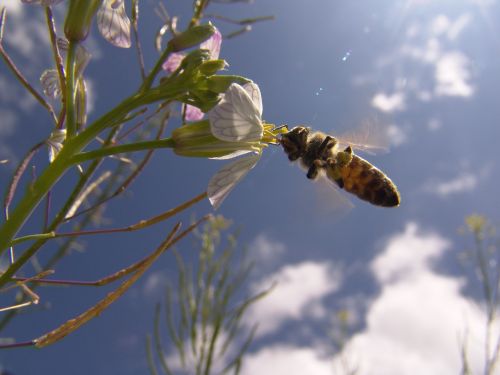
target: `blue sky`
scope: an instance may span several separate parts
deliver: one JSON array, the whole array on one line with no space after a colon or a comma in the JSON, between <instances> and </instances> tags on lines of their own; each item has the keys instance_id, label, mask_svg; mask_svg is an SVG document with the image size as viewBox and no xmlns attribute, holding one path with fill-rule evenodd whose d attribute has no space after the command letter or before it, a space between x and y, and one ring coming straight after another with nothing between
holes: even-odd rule
<instances>
[{"instance_id":1,"label":"blue sky","mask_svg":"<svg viewBox=\"0 0 500 375\"><path fill-rule=\"evenodd\" d=\"M500 111L498 100L500 81L500 3L496 0L381 0L377 1L257 0L251 4L219 5L209 11L237 18L274 14L276 20L255 25L251 33L223 42L221 56L229 62L228 73L244 75L260 85L266 122L278 124L306 125L333 135L369 129L388 141L390 152L363 156L387 173L400 189L403 204L395 209L381 209L341 193L355 205L349 212L337 209L336 192L326 183L311 183L300 168L289 163L281 148L267 149L261 160L225 201L218 211L241 227L240 243L247 244L257 268L248 290L258 290L279 281L272 295L254 306L246 323L260 322L260 329L241 374L342 374L342 362L358 367L361 374L457 374L460 368L459 338L467 336L472 368L481 369L484 312L473 302L479 291L467 284L456 257L471 243L456 233L466 215L479 211L498 223ZM0 364L14 374L134 374L147 372L143 336L151 331L154 306L163 296L164 283L175 271L173 256L166 254L134 288L104 314L58 344L41 351L25 350L0 352ZM209 178L226 162L179 158L168 150L158 152L130 193L109 205L105 215L110 226L128 225L195 196L206 189ZM144 232L85 240L86 252L75 252L56 270L59 278L95 279L129 264L159 243L168 226L160 225ZM51 130L48 118L8 75L4 65L0 69L0 159L19 159L31 145L47 137ZM93 102L91 115L94 119L139 85L135 51L111 48L95 33L87 43L95 57L87 69ZM34 83L49 64L49 53L40 12L20 6L16 0L3 0L11 8L5 35L5 47ZM50 309L24 314L2 334L23 340L38 336L95 303L107 290L46 288L41 299ZM332 354L335 312L349 307L355 332L341 353ZM142 38L150 67L155 56L151 41L160 22L152 12L154 1L143 1ZM180 24L186 24L191 1L166 2L170 14L181 14ZM194 211L198 217L212 210L205 201L182 217L187 223ZM188 239L178 247L189 257L195 250ZM0 168L0 179L4 185L12 169L7 165ZM225 34L232 28L215 22Z\"/></svg>"}]
</instances>

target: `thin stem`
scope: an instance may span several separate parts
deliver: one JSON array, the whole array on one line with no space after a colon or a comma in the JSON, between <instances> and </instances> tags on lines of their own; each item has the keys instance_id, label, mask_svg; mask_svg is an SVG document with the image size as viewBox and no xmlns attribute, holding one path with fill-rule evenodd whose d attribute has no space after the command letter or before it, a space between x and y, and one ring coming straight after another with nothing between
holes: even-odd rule
<instances>
[{"instance_id":1,"label":"thin stem","mask_svg":"<svg viewBox=\"0 0 500 375\"><path fill-rule=\"evenodd\" d=\"M58 74L60 87L62 88L66 87L64 68L63 62L57 43L57 39L56 28L51 8L47 6L45 7L46 15L46 19L50 37L54 61L55 61ZM62 102L65 103L66 102L65 98L66 92L65 90L61 90L62 94ZM62 122L60 117L57 123L57 128L62 128L63 120Z\"/></svg>"},{"instance_id":2,"label":"thin stem","mask_svg":"<svg viewBox=\"0 0 500 375\"><path fill-rule=\"evenodd\" d=\"M23 242L33 240L46 239L53 238L57 236L54 232L47 232L49 233L45 233L28 235L16 238L12 240L11 245L12 246L19 244Z\"/></svg>"},{"instance_id":3,"label":"thin stem","mask_svg":"<svg viewBox=\"0 0 500 375\"><path fill-rule=\"evenodd\" d=\"M3 38L4 27L5 23L6 15L6 9L3 5L1 8L0 19L0 44L2 44Z\"/></svg>"},{"instance_id":4,"label":"thin stem","mask_svg":"<svg viewBox=\"0 0 500 375\"><path fill-rule=\"evenodd\" d=\"M4 202L4 206L6 213L6 221L8 218L7 213L16 191L20 180L26 170L27 167L32 159L36 153L44 144L44 142L41 142L32 147L16 169L13 176L11 181L8 187Z\"/></svg>"},{"instance_id":5,"label":"thin stem","mask_svg":"<svg viewBox=\"0 0 500 375\"><path fill-rule=\"evenodd\" d=\"M132 26L133 34L135 41L136 49L140 67L141 77L143 81L146 79L144 59L143 55L142 48L139 37L138 26L139 11L139 7L138 0L134 0L132 3Z\"/></svg>"},{"instance_id":6,"label":"thin stem","mask_svg":"<svg viewBox=\"0 0 500 375\"><path fill-rule=\"evenodd\" d=\"M146 141L103 148L97 150L86 152L80 153L74 156L70 161L70 163L75 164L83 163L83 162L94 159L117 154L133 152L163 148L172 148L176 145L172 138L166 138L159 140Z\"/></svg>"},{"instance_id":7,"label":"thin stem","mask_svg":"<svg viewBox=\"0 0 500 375\"><path fill-rule=\"evenodd\" d=\"M74 137L76 133L76 125L75 102L75 68L76 64L75 60L76 50L77 45L74 41L69 41L66 63L66 69L67 73L65 90L66 125L68 138L70 139Z\"/></svg>"},{"instance_id":8,"label":"thin stem","mask_svg":"<svg viewBox=\"0 0 500 375\"><path fill-rule=\"evenodd\" d=\"M140 92L144 92L151 88L152 85L157 75L160 71L162 67L162 65L166 60L168 56L172 51L172 48L168 44L166 48L163 52L150 73L146 78L143 83L141 87Z\"/></svg>"},{"instance_id":9,"label":"thin stem","mask_svg":"<svg viewBox=\"0 0 500 375\"><path fill-rule=\"evenodd\" d=\"M142 120L133 126L129 129L125 131L117 137L116 141L119 142L126 138L129 135L138 129L138 128L146 123L168 106L171 103L167 103L165 102L160 104L156 110L152 113L148 115ZM167 109L165 113L162 117L161 123L166 123L166 122L170 116L170 113L168 109Z\"/></svg>"},{"instance_id":10,"label":"thin stem","mask_svg":"<svg viewBox=\"0 0 500 375\"><path fill-rule=\"evenodd\" d=\"M127 98L112 110L101 117L78 134L73 133L73 137L68 137L62 149L54 160L43 172L27 191L12 213L10 218L0 228L0 254L7 249L9 244L25 222L30 216L42 199L53 186L72 165L71 160L78 153L104 130L109 127L118 125L130 112L140 107L160 100L167 101L177 100L184 89L175 85L163 85L145 92L143 87L149 87L143 85L139 92ZM5 271L0 277L0 288L10 279L15 273L34 253L37 249L30 249L30 251L25 251L20 258ZM67 126L72 127L75 133L76 129L74 109L70 105L66 108L68 122ZM68 70L67 88L72 87L74 71L71 75ZM73 92L66 96L68 103L74 101ZM151 84L157 72L155 69L149 77ZM68 55L74 55L71 51L74 46L70 43ZM70 56L67 61L73 61ZM72 64L68 64L70 69Z\"/></svg>"},{"instance_id":11,"label":"thin stem","mask_svg":"<svg viewBox=\"0 0 500 375\"><path fill-rule=\"evenodd\" d=\"M204 9L208 6L209 2L209 0L199 0L195 2L195 7L193 16L190 22L189 27L190 28L198 24L200 19L201 19Z\"/></svg>"},{"instance_id":12,"label":"thin stem","mask_svg":"<svg viewBox=\"0 0 500 375\"><path fill-rule=\"evenodd\" d=\"M148 219L141 220L134 224L126 227L106 229L100 229L94 230L59 233L52 234L52 237L69 237L87 235L105 234L114 233L129 232L143 229L163 221L185 210L194 204L199 202L207 197L207 193L204 192L176 207ZM37 236L42 236L45 235L49 237L48 233L44 234L40 234ZM36 237L37 235L31 235ZM24 238L29 236L25 236Z\"/></svg>"},{"instance_id":13,"label":"thin stem","mask_svg":"<svg viewBox=\"0 0 500 375\"><path fill-rule=\"evenodd\" d=\"M144 158L138 164L134 171L128 175L120 185L116 188L112 194L108 195L106 194L102 195L104 199L97 200L97 203L93 204L92 206L73 215L68 217L69 212L65 216L65 221L68 221L76 217L85 213L93 210L119 195L124 192L127 188L138 176L142 171L151 158L155 150L151 150L146 153ZM165 128L168 115L161 121L161 125L159 129L157 134L156 139L159 139L163 133Z\"/></svg>"},{"instance_id":14,"label":"thin stem","mask_svg":"<svg viewBox=\"0 0 500 375\"><path fill-rule=\"evenodd\" d=\"M222 15L214 14L205 14L205 18L211 18L221 20L232 24L245 26L246 25L250 25L257 22L266 21L273 21L276 17L272 15L268 16L260 16L252 18L248 18L237 20L239 19L233 19Z\"/></svg>"},{"instance_id":15,"label":"thin stem","mask_svg":"<svg viewBox=\"0 0 500 375\"><path fill-rule=\"evenodd\" d=\"M0 228L0 253L6 249L12 238L16 235L20 228L38 205L41 200L51 188L66 171L72 165L69 161L73 156L89 143L102 131L111 123L115 123L119 118L123 118L130 110L139 106L142 101L142 97L133 96L126 99L114 109L103 116L75 137L67 140L63 148L58 155L33 184L31 188L26 191L25 195L20 201L11 214L11 216ZM4 273L0 277L0 287L4 285L10 278L29 258L36 250L32 252L27 251Z\"/></svg>"},{"instance_id":16,"label":"thin stem","mask_svg":"<svg viewBox=\"0 0 500 375\"><path fill-rule=\"evenodd\" d=\"M207 197L207 193L203 192L192 199L176 207L146 220L141 220L135 224L125 227L120 228L102 229L83 231L60 233L51 232L45 233L28 235L16 238L11 242L11 246L27 241L45 239L67 237L73 237L87 235L118 233L136 231L154 225L167 219L183 211L191 206Z\"/></svg>"},{"instance_id":17,"label":"thin stem","mask_svg":"<svg viewBox=\"0 0 500 375\"><path fill-rule=\"evenodd\" d=\"M148 334L146 337L146 349L148 366L151 374L154 375L159 375L154 362L153 356L151 339L151 335Z\"/></svg>"},{"instance_id":18,"label":"thin stem","mask_svg":"<svg viewBox=\"0 0 500 375\"><path fill-rule=\"evenodd\" d=\"M101 163L101 160L93 161L86 170L80 177L72 191L61 209L52 221L46 231L55 231L60 224L62 223L73 203ZM74 240L73 238L69 238L44 265L43 269L48 270L54 267L57 263L68 252L71 245ZM49 239L39 239L25 251L28 259L36 253ZM0 331L16 316L17 310L13 310L3 315L0 321ZM109 134L105 142L105 145L109 145L120 128L116 127ZM92 219L92 214L88 215L79 223L80 227L85 227ZM32 288L33 290L36 286L35 284Z\"/></svg>"}]
</instances>

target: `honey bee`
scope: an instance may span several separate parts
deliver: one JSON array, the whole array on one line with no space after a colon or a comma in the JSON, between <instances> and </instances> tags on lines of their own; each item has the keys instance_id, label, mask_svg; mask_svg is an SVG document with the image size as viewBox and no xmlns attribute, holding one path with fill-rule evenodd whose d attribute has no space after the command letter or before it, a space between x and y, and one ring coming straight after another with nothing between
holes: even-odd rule
<instances>
[{"instance_id":1,"label":"honey bee","mask_svg":"<svg viewBox=\"0 0 500 375\"><path fill-rule=\"evenodd\" d=\"M347 146L343 151L339 150L339 142L335 137L319 132L311 132L310 127L298 126L285 133L281 134L279 141L290 161L300 160L301 164L307 169L307 178L314 179L321 173L325 173L327 178L338 186L364 200L378 206L393 207L400 205L400 195L396 186L386 174L364 159L354 154L351 146Z\"/></svg>"}]
</instances>

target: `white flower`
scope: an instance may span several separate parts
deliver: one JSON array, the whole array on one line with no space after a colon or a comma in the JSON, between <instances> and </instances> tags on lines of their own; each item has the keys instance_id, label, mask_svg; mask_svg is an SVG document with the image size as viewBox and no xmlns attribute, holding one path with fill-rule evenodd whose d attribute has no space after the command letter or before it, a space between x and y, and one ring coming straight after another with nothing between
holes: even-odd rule
<instances>
[{"instance_id":1,"label":"white flower","mask_svg":"<svg viewBox=\"0 0 500 375\"><path fill-rule=\"evenodd\" d=\"M229 87L221 101L211 110L207 113L212 133L217 138L223 141L245 143L252 142L261 143L264 131L264 126L262 122L262 101L259 87L255 83L251 82L241 86L234 83ZM252 154L241 158L227 165L217 172L210 180L207 191L208 197L213 207L217 209L235 186L257 163L261 157L262 149L266 144L262 143L257 151L241 150L228 156L235 157L245 153L252 152Z\"/></svg>"},{"instance_id":2,"label":"white flower","mask_svg":"<svg viewBox=\"0 0 500 375\"><path fill-rule=\"evenodd\" d=\"M123 48L128 48L131 46L130 25L130 21L125 10L125 5L123 0L103 0L102 4L97 14L97 22L99 30L104 38L113 45Z\"/></svg>"},{"instance_id":3,"label":"white flower","mask_svg":"<svg viewBox=\"0 0 500 375\"><path fill-rule=\"evenodd\" d=\"M263 134L262 115L262 103L260 89L255 83L251 82L241 86L235 83L231 84L221 101L214 108L208 112L208 116L210 123L212 132L214 136L222 140L231 142L238 141L257 141L261 140Z\"/></svg>"}]
</instances>

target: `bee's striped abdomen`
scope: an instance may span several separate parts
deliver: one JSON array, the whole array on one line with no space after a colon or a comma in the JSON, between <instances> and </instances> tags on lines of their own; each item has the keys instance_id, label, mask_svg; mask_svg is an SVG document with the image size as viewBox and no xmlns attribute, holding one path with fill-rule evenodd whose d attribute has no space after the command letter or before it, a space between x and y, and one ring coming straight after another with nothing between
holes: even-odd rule
<instances>
[{"instance_id":1,"label":"bee's striped abdomen","mask_svg":"<svg viewBox=\"0 0 500 375\"><path fill-rule=\"evenodd\" d=\"M396 186L383 172L365 160L354 154L352 161L346 166L340 169L340 173L343 181L343 188L347 191L357 196L361 199L369 202L375 205L386 207L398 206L400 203L400 196Z\"/></svg>"}]
</instances>

